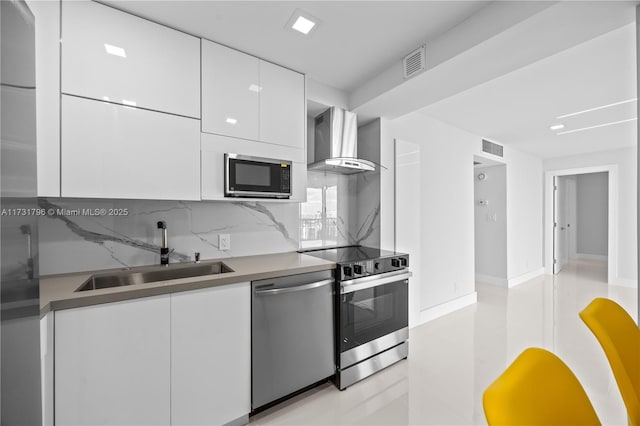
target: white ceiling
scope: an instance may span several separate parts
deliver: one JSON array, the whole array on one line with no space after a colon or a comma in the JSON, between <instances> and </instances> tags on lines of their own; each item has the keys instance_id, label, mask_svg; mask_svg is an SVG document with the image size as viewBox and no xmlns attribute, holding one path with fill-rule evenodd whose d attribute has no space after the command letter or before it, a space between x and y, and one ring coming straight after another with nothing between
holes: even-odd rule
<instances>
[{"instance_id":1,"label":"white ceiling","mask_svg":"<svg viewBox=\"0 0 640 426\"><path fill-rule=\"evenodd\" d=\"M272 1L105 0L101 2L186 32L218 42L304 73L318 82L349 92L385 69L425 42L455 26L486 5L489 1ZM284 27L294 11L299 8L323 21L308 39Z\"/></svg>"},{"instance_id":2,"label":"white ceiling","mask_svg":"<svg viewBox=\"0 0 640 426\"><path fill-rule=\"evenodd\" d=\"M491 140L516 147L544 158L572 155L578 153L620 148L637 144L637 125L636 121L574 133L559 135L549 129L552 124L561 123L565 125L564 131L637 117L636 102L599 110L561 119L555 119L559 116L634 98L636 94L636 39L635 24L630 24L572 48L428 106L419 111Z\"/></svg>"},{"instance_id":3,"label":"white ceiling","mask_svg":"<svg viewBox=\"0 0 640 426\"><path fill-rule=\"evenodd\" d=\"M481 64L490 71L499 67L483 53L490 46L503 44L505 49L497 49L495 58L531 56L544 51L556 53L540 55L533 62L486 82L486 78L470 78L477 67L465 66L462 76L473 83L445 99L430 99L443 87L455 83L455 74L443 72L461 61L453 58L434 70L430 81L426 71L422 82L419 76L371 101L371 117L384 114L394 102L410 107L404 92L421 93L407 88L423 86L423 93L412 108L488 139L513 146L545 158L617 148L637 144L636 123L632 122L559 136L548 130L556 116L636 97L635 23L619 28L633 19L636 2L551 2L544 12L538 13L531 2L449 1L284 1L99 0L102 2L197 36L201 36L302 72L315 81L339 89L348 96L398 65L406 54L426 41L428 52L433 53L433 40L444 34L455 40L454 32L469 43L469 28L480 33L499 24L501 6L522 9L524 22L500 40L498 35L464 52L467 62ZM565 130L635 117L636 113L635 103L565 119ZM322 20L316 32L306 38L284 28L294 10L299 8ZM618 29L590 40L596 34L603 34L598 24ZM589 21L577 11L583 9L597 14ZM323 109L324 105L311 102L309 108ZM473 14L484 17L485 21L469 19ZM524 10L530 10L527 23ZM529 44L523 50L522 39ZM516 39L521 32L525 38Z\"/></svg>"}]
</instances>

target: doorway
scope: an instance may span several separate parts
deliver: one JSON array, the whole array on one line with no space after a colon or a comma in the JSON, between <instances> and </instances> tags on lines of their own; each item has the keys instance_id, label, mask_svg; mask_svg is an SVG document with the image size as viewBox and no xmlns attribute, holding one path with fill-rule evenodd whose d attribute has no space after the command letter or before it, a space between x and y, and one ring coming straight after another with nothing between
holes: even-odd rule
<instances>
[{"instance_id":1,"label":"doorway","mask_svg":"<svg viewBox=\"0 0 640 426\"><path fill-rule=\"evenodd\" d=\"M477 282L504 287L509 287L507 261L507 165L475 155L474 160L474 241L475 263L475 278Z\"/></svg>"},{"instance_id":2,"label":"doorway","mask_svg":"<svg viewBox=\"0 0 640 426\"><path fill-rule=\"evenodd\" d=\"M614 284L617 277L617 200L616 196L618 183L617 166L611 165L566 170L548 171L545 177L545 268L547 274L558 274L570 260L583 259L601 260L607 262L607 283Z\"/></svg>"}]
</instances>

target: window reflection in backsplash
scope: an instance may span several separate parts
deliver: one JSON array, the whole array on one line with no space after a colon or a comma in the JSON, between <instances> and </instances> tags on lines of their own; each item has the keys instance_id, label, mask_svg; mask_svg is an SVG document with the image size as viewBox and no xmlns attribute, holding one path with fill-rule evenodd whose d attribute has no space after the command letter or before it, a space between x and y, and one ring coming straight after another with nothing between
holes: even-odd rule
<instances>
[{"instance_id":1,"label":"window reflection in backsplash","mask_svg":"<svg viewBox=\"0 0 640 426\"><path fill-rule=\"evenodd\" d=\"M379 180L379 173L369 173L353 175L345 175L322 172L308 171L307 202L300 204L300 248L357 244L379 246L379 213L380 209Z\"/></svg>"}]
</instances>

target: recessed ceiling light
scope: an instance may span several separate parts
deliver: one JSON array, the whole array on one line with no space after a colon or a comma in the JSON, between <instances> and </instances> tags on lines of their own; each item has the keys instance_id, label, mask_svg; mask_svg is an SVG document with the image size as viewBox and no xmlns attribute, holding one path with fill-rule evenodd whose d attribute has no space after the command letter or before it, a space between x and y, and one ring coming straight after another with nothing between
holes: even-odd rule
<instances>
[{"instance_id":1,"label":"recessed ceiling light","mask_svg":"<svg viewBox=\"0 0 640 426\"><path fill-rule=\"evenodd\" d=\"M229 118L226 118L226 123L228 123L234 125L237 123L237 119L231 117L227 117Z\"/></svg>"},{"instance_id":2,"label":"recessed ceiling light","mask_svg":"<svg viewBox=\"0 0 640 426\"><path fill-rule=\"evenodd\" d=\"M251 84L248 88L249 91L252 91L258 93L262 90L262 87L258 85L254 84Z\"/></svg>"},{"instance_id":3,"label":"recessed ceiling light","mask_svg":"<svg viewBox=\"0 0 640 426\"><path fill-rule=\"evenodd\" d=\"M107 52L107 53L124 58L126 58L126 52L123 48L105 43L104 45Z\"/></svg>"},{"instance_id":4,"label":"recessed ceiling light","mask_svg":"<svg viewBox=\"0 0 640 426\"><path fill-rule=\"evenodd\" d=\"M316 23L302 16L299 16L295 22L292 26L292 28L306 35L312 30Z\"/></svg>"},{"instance_id":5,"label":"recessed ceiling light","mask_svg":"<svg viewBox=\"0 0 640 426\"><path fill-rule=\"evenodd\" d=\"M556 119L560 119L577 115L606 108L623 104L631 102L637 101L637 98L627 100L613 103L596 107L587 109L580 111L563 115L556 117Z\"/></svg>"},{"instance_id":6,"label":"recessed ceiling light","mask_svg":"<svg viewBox=\"0 0 640 426\"><path fill-rule=\"evenodd\" d=\"M596 125L567 131L563 132L557 133L557 135L561 135L566 134L583 131L596 128L604 127L612 125L619 124L623 123L637 120L637 116L636 118L627 119Z\"/></svg>"},{"instance_id":7,"label":"recessed ceiling light","mask_svg":"<svg viewBox=\"0 0 640 426\"><path fill-rule=\"evenodd\" d=\"M103 96L103 99L106 101L110 101L110 98L107 96Z\"/></svg>"},{"instance_id":8,"label":"recessed ceiling light","mask_svg":"<svg viewBox=\"0 0 640 426\"><path fill-rule=\"evenodd\" d=\"M550 126L550 130L554 130L552 131L563 129L565 126L562 124L558 124Z\"/></svg>"},{"instance_id":9,"label":"recessed ceiling light","mask_svg":"<svg viewBox=\"0 0 640 426\"><path fill-rule=\"evenodd\" d=\"M288 21L286 25L287 28L294 30L299 34L307 36L314 30L319 26L320 20L316 18L312 15L300 9L296 9Z\"/></svg>"},{"instance_id":10,"label":"recessed ceiling light","mask_svg":"<svg viewBox=\"0 0 640 426\"><path fill-rule=\"evenodd\" d=\"M135 101L127 100L123 99L122 102L124 105L133 106L137 106L137 103Z\"/></svg>"}]
</instances>

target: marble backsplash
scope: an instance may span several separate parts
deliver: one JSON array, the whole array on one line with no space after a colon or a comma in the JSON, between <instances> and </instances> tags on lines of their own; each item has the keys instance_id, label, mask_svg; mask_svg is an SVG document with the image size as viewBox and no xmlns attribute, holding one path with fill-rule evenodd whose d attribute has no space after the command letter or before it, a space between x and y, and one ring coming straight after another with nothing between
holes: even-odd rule
<instances>
[{"instance_id":1,"label":"marble backsplash","mask_svg":"<svg viewBox=\"0 0 640 426\"><path fill-rule=\"evenodd\" d=\"M202 260L220 258L294 251L300 248L322 245L360 245L380 247L380 173L368 173L348 176L325 173L309 172L308 204L262 201L234 201L214 202L49 198L39 198L39 207L48 213L39 217L39 258L40 274L44 275L156 264L160 264L161 231L157 229L157 221L166 221L171 263L193 261L195 252L200 252ZM309 237L309 224L318 227L317 223L304 214L305 206L312 207L312 212L323 211L322 202L313 202L320 188L325 188L325 210L332 209L331 218L324 223L323 238ZM218 234L230 234L231 250L220 251L218 245Z\"/></svg>"},{"instance_id":2,"label":"marble backsplash","mask_svg":"<svg viewBox=\"0 0 640 426\"><path fill-rule=\"evenodd\" d=\"M200 252L202 260L217 258L294 251L299 248L299 207L298 203L252 202L208 202L43 198L39 200L39 206L48 212L39 219L39 234L40 274L44 275L153 264L160 264L161 231L157 229L157 221L166 221L171 262L193 261L195 252ZM220 251L218 247L218 234L230 234L231 250Z\"/></svg>"}]
</instances>

